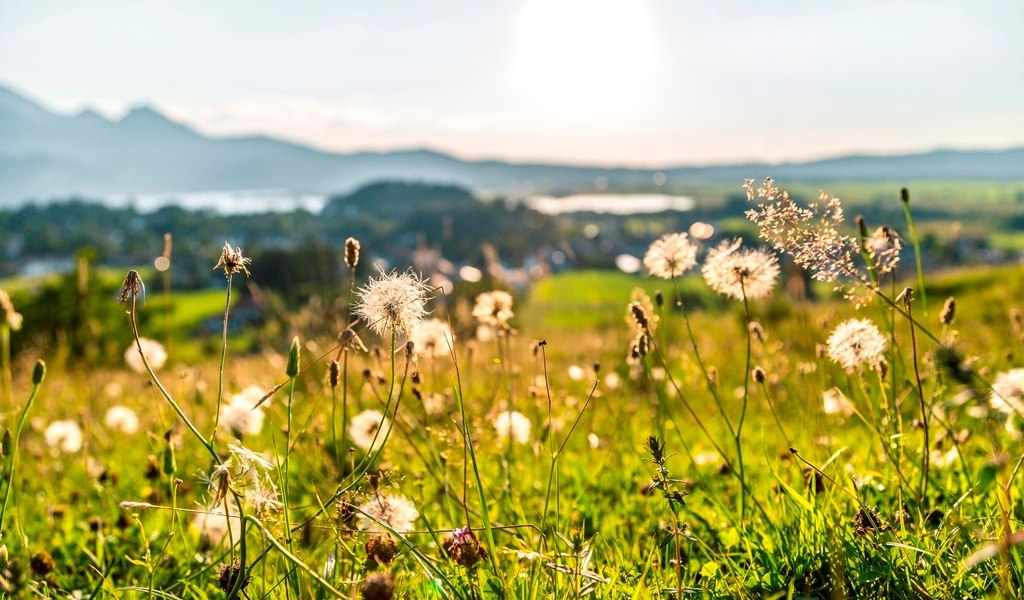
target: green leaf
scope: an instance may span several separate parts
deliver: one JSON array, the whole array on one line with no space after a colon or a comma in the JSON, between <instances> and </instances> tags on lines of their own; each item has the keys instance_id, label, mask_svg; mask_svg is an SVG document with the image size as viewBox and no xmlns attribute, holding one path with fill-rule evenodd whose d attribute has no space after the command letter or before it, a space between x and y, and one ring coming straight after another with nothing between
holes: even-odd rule
<instances>
[{"instance_id":1,"label":"green leaf","mask_svg":"<svg viewBox=\"0 0 1024 600\"><path fill-rule=\"evenodd\" d=\"M978 471L976 490L980 494L986 494L993 488L996 482L997 470L996 466L991 464L987 464Z\"/></svg>"}]
</instances>

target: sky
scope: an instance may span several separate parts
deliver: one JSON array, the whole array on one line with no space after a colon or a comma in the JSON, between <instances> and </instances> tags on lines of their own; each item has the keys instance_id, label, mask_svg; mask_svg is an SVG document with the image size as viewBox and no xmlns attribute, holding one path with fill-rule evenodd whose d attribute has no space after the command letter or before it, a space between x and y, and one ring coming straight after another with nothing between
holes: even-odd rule
<instances>
[{"instance_id":1,"label":"sky","mask_svg":"<svg viewBox=\"0 0 1024 600\"><path fill-rule=\"evenodd\" d=\"M102 0L3 0L0 4L0 82L62 113L91 108L114 118L144 103L209 135L264 133L336 151L432 147L461 157L639 166L804 160L853 152L892 153L940 148L999 148L1024 144L1024 7L1022 0L907 1L901 0L540 0L450 1L248 0L137 2Z\"/></svg>"}]
</instances>

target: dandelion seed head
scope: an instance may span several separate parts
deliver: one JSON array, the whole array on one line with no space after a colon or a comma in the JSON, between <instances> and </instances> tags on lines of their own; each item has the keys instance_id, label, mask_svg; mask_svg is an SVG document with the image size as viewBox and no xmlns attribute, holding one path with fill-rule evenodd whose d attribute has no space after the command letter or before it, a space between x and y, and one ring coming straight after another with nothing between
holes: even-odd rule
<instances>
[{"instance_id":1,"label":"dandelion seed head","mask_svg":"<svg viewBox=\"0 0 1024 600\"><path fill-rule=\"evenodd\" d=\"M472 314L480 324L499 330L508 328L510 322L514 315L513 308L513 298L510 293L499 290L479 294L476 299Z\"/></svg>"},{"instance_id":2,"label":"dandelion seed head","mask_svg":"<svg viewBox=\"0 0 1024 600\"><path fill-rule=\"evenodd\" d=\"M227 278L238 272L244 272L247 277L251 275L247 267L251 263L251 259L244 256L241 247L233 247L227 242L224 243L220 257L215 265L214 270L219 268L223 270Z\"/></svg>"},{"instance_id":3,"label":"dandelion seed head","mask_svg":"<svg viewBox=\"0 0 1024 600\"><path fill-rule=\"evenodd\" d=\"M237 541L241 534L241 524L237 516L237 509L229 502L195 513L192 519L192 526L206 540L213 546L220 546L229 539Z\"/></svg>"},{"instance_id":4,"label":"dandelion seed head","mask_svg":"<svg viewBox=\"0 0 1024 600\"><path fill-rule=\"evenodd\" d=\"M49 424L44 432L44 438L47 446L65 453L75 453L81 450L83 443L83 434L81 429L75 421L69 420L58 420Z\"/></svg>"},{"instance_id":5,"label":"dandelion seed head","mask_svg":"<svg viewBox=\"0 0 1024 600\"><path fill-rule=\"evenodd\" d=\"M250 400L248 395L235 395L226 403L221 406L220 413L220 422L226 426L237 438L256 436L262 431L265 415L261 407L253 407L254 403Z\"/></svg>"},{"instance_id":6,"label":"dandelion seed head","mask_svg":"<svg viewBox=\"0 0 1024 600\"><path fill-rule=\"evenodd\" d=\"M364 531L375 532L385 531L378 522L383 522L399 533L414 530L414 523L419 517L419 513L412 501L402 496L382 494L375 494L372 498L359 507L358 528Z\"/></svg>"},{"instance_id":7,"label":"dandelion seed head","mask_svg":"<svg viewBox=\"0 0 1024 600\"><path fill-rule=\"evenodd\" d=\"M643 258L643 265L651 275L665 279L671 279L681 275L696 265L697 247L689 238L686 233L669 233L654 241L648 249Z\"/></svg>"},{"instance_id":8,"label":"dandelion seed head","mask_svg":"<svg viewBox=\"0 0 1024 600\"><path fill-rule=\"evenodd\" d=\"M147 372L145 365L142 358L139 353L139 346L150 366L155 371L161 369L166 363L168 356L162 344L154 340L148 338L140 337L137 344L134 343L127 348L124 354L125 361L132 370L139 374L146 374Z\"/></svg>"},{"instance_id":9,"label":"dandelion seed head","mask_svg":"<svg viewBox=\"0 0 1024 600\"><path fill-rule=\"evenodd\" d=\"M384 336L392 334L401 335L407 334L414 330L424 318L427 313L426 304L429 298L428 286L410 271L401 273L394 271L386 274L382 269L376 279L371 277L368 284L359 290L355 313L365 321L370 329L379 335Z\"/></svg>"},{"instance_id":10,"label":"dandelion seed head","mask_svg":"<svg viewBox=\"0 0 1024 600\"><path fill-rule=\"evenodd\" d=\"M531 424L530 420L524 415L517 411L504 411L499 413L494 417L493 422L498 437L503 440L510 439L520 444L524 444L528 442L530 438Z\"/></svg>"},{"instance_id":11,"label":"dandelion seed head","mask_svg":"<svg viewBox=\"0 0 1024 600\"><path fill-rule=\"evenodd\" d=\"M854 407L844 395L838 389L833 387L827 390L823 393L823 412L828 415L832 415L851 416L854 412Z\"/></svg>"},{"instance_id":12,"label":"dandelion seed head","mask_svg":"<svg viewBox=\"0 0 1024 600\"><path fill-rule=\"evenodd\" d=\"M390 422L379 410L369 409L361 412L352 418L348 429L349 437L354 445L365 451L369 452L378 448L382 445L390 430Z\"/></svg>"},{"instance_id":13,"label":"dandelion seed head","mask_svg":"<svg viewBox=\"0 0 1024 600\"><path fill-rule=\"evenodd\" d=\"M827 353L832 360L847 369L858 368L866 365L872 368L877 368L884 361L884 353L887 347L887 340L874 324L868 319L850 319L837 326L827 341Z\"/></svg>"},{"instance_id":14,"label":"dandelion seed head","mask_svg":"<svg viewBox=\"0 0 1024 600\"><path fill-rule=\"evenodd\" d=\"M780 274L780 270L776 256L761 249L741 249L741 240L737 239L731 242L723 242L717 247L709 251L701 272L710 288L721 294L738 300L763 298L769 295L773 289Z\"/></svg>"},{"instance_id":15,"label":"dandelion seed head","mask_svg":"<svg viewBox=\"0 0 1024 600\"><path fill-rule=\"evenodd\" d=\"M428 358L450 356L454 337L448 323L436 318L431 318L421 322L409 333L409 338L413 343L416 354Z\"/></svg>"},{"instance_id":16,"label":"dandelion seed head","mask_svg":"<svg viewBox=\"0 0 1024 600\"><path fill-rule=\"evenodd\" d=\"M1011 416L1018 415L1024 415L1024 368L1018 368L998 373L992 387L989 398L990 405L997 410Z\"/></svg>"},{"instance_id":17,"label":"dandelion seed head","mask_svg":"<svg viewBox=\"0 0 1024 600\"><path fill-rule=\"evenodd\" d=\"M136 433L139 428L139 420L135 412L131 409L124 406L117 405L109 408L105 415L104 422L107 428L114 431L130 435Z\"/></svg>"}]
</instances>

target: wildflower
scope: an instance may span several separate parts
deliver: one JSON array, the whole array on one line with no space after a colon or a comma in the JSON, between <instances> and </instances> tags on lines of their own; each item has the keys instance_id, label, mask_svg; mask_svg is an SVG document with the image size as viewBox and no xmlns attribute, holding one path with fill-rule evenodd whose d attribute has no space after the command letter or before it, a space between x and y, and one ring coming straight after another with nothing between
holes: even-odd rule
<instances>
[{"instance_id":1,"label":"wildflower","mask_svg":"<svg viewBox=\"0 0 1024 600\"><path fill-rule=\"evenodd\" d=\"M875 369L882 363L887 344L885 337L871 321L866 319L850 319L838 325L829 338L827 344L827 351L830 358L845 368L854 368L866 364Z\"/></svg>"},{"instance_id":2,"label":"wildflower","mask_svg":"<svg viewBox=\"0 0 1024 600\"><path fill-rule=\"evenodd\" d=\"M133 434L137 432L139 428L139 420L135 412L129 408L120 405L109 408L105 415L104 422L107 428L113 430L126 434Z\"/></svg>"},{"instance_id":3,"label":"wildflower","mask_svg":"<svg viewBox=\"0 0 1024 600\"><path fill-rule=\"evenodd\" d=\"M83 444L83 434L81 429L77 423L71 420L60 420L50 423L44 432L44 436L46 443L50 448L54 448L66 453L75 453L79 451Z\"/></svg>"},{"instance_id":4,"label":"wildflower","mask_svg":"<svg viewBox=\"0 0 1024 600\"><path fill-rule=\"evenodd\" d=\"M989 400L993 408L1011 416L1024 414L1024 368L1018 368L998 373L992 387Z\"/></svg>"},{"instance_id":5,"label":"wildflower","mask_svg":"<svg viewBox=\"0 0 1024 600\"><path fill-rule=\"evenodd\" d=\"M823 393L823 412L828 415L834 415L851 416L854 412L854 407L844 395L838 389L833 387Z\"/></svg>"},{"instance_id":6,"label":"wildflower","mask_svg":"<svg viewBox=\"0 0 1024 600\"><path fill-rule=\"evenodd\" d=\"M237 395L231 398L228 403L222 405L220 409L220 421L238 438L258 435L262 429L265 416L262 408L253 406L247 398Z\"/></svg>"},{"instance_id":7,"label":"wildflower","mask_svg":"<svg viewBox=\"0 0 1024 600\"><path fill-rule=\"evenodd\" d=\"M433 358L441 356L450 356L454 337L450 327L446 322L436 318L432 318L423 321L414 328L409 336L414 345L415 352L419 355L428 358Z\"/></svg>"},{"instance_id":8,"label":"wildflower","mask_svg":"<svg viewBox=\"0 0 1024 600\"><path fill-rule=\"evenodd\" d=\"M428 289L423 281L410 272L400 273L392 271L389 275L380 270L380 275L377 279L371 278L368 284L358 291L359 299L354 312L366 321L370 329L380 335L391 334L408 334L418 326L426 314L425 305L428 299Z\"/></svg>"},{"instance_id":9,"label":"wildflower","mask_svg":"<svg viewBox=\"0 0 1024 600\"><path fill-rule=\"evenodd\" d=\"M411 501L401 496L396 496L381 494L376 494L374 497L359 507L358 525L361 530L375 532L383 531L379 522L385 523L395 531L402 532L413 530L413 524L419 517L419 512Z\"/></svg>"},{"instance_id":10,"label":"wildflower","mask_svg":"<svg viewBox=\"0 0 1024 600\"><path fill-rule=\"evenodd\" d=\"M709 287L721 294L738 300L763 298L770 294L780 273L778 262L775 255L761 250L740 249L741 240L737 239L732 242L723 242L716 248L709 251L701 271Z\"/></svg>"},{"instance_id":11,"label":"wildflower","mask_svg":"<svg viewBox=\"0 0 1024 600\"><path fill-rule=\"evenodd\" d=\"M853 257L859 253L860 245L855 238L839 233L839 227L844 221L843 209L839 199L820 191L818 202L803 208L790 198L789 191L778 190L771 179L766 179L763 185L755 190L753 180L747 180L744 184L748 201L760 201L756 208L747 211L746 217L758 226L761 239L765 240L777 251L789 254L796 264L812 273L812 277L820 281L833 282L843 278L863 279L857 272Z\"/></svg>"},{"instance_id":12,"label":"wildflower","mask_svg":"<svg viewBox=\"0 0 1024 600\"><path fill-rule=\"evenodd\" d=\"M367 541L365 547L367 558L378 565L387 565L392 562L397 552L398 547L391 535L387 533L382 533L370 537Z\"/></svg>"},{"instance_id":13,"label":"wildflower","mask_svg":"<svg viewBox=\"0 0 1024 600\"><path fill-rule=\"evenodd\" d=\"M510 438L520 444L524 444L528 442L530 437L531 423L528 418L518 411L505 411L498 414L494 417L493 423L499 438L504 439Z\"/></svg>"},{"instance_id":14,"label":"wildflower","mask_svg":"<svg viewBox=\"0 0 1024 600\"><path fill-rule=\"evenodd\" d=\"M12 331L17 331L21 329L23 322L23 317L21 313L15 311L13 303L9 294L4 290L0 289L0 323L6 322L9 327Z\"/></svg>"},{"instance_id":15,"label":"wildflower","mask_svg":"<svg viewBox=\"0 0 1024 600\"><path fill-rule=\"evenodd\" d=\"M472 313L481 325L487 326L496 329L507 329L514 314L512 309L513 305L513 298L507 291L496 290L478 295Z\"/></svg>"},{"instance_id":16,"label":"wildflower","mask_svg":"<svg viewBox=\"0 0 1024 600\"><path fill-rule=\"evenodd\" d=\"M354 445L368 452L380 447L388 435L391 427L389 420L379 411L372 409L363 411L352 418L348 431L350 439Z\"/></svg>"},{"instance_id":17,"label":"wildflower","mask_svg":"<svg viewBox=\"0 0 1024 600\"><path fill-rule=\"evenodd\" d=\"M643 258L643 264L651 275L665 279L671 279L684 273L696 264L697 246L690 241L686 233L672 233L664 235L652 243Z\"/></svg>"},{"instance_id":18,"label":"wildflower","mask_svg":"<svg viewBox=\"0 0 1024 600\"><path fill-rule=\"evenodd\" d=\"M471 570L480 562L487 558L487 553L484 547L478 540L470 527L466 526L452 531L452 533L444 539L442 546L450 559L467 570Z\"/></svg>"},{"instance_id":19,"label":"wildflower","mask_svg":"<svg viewBox=\"0 0 1024 600\"><path fill-rule=\"evenodd\" d=\"M873 268L878 275L886 274L894 270L899 262L902 245L901 238L891 227L881 226L874 233L865 240L865 248L871 261Z\"/></svg>"},{"instance_id":20,"label":"wildflower","mask_svg":"<svg viewBox=\"0 0 1024 600\"><path fill-rule=\"evenodd\" d=\"M344 247L344 259L346 266L352 269L356 267L359 261L360 252L361 246L359 241L352 237L350 237L345 240Z\"/></svg>"},{"instance_id":21,"label":"wildflower","mask_svg":"<svg viewBox=\"0 0 1024 600\"><path fill-rule=\"evenodd\" d=\"M232 248L228 242L225 242L222 252L213 270L222 268L227 278L238 272L244 272L247 277L251 275L247 267L251 262L250 258L244 257L240 247L236 247Z\"/></svg>"},{"instance_id":22,"label":"wildflower","mask_svg":"<svg viewBox=\"0 0 1024 600\"><path fill-rule=\"evenodd\" d=\"M130 368L137 373L146 375L147 371L142 357L139 353L139 347L145 356L146 361L154 371L161 369L165 364L168 357L163 345L156 341L148 338L140 337L137 344L133 344L128 347L124 354L125 361Z\"/></svg>"},{"instance_id":23,"label":"wildflower","mask_svg":"<svg viewBox=\"0 0 1024 600\"><path fill-rule=\"evenodd\" d=\"M395 585L394 575L387 573L372 573L367 576L361 591L361 596L363 600L390 600L394 597Z\"/></svg>"}]
</instances>

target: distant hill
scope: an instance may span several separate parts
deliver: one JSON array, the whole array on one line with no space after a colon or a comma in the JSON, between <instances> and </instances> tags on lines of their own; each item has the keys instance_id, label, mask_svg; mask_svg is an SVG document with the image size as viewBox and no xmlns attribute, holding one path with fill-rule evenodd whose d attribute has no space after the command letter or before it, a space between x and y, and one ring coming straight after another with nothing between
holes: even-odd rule
<instances>
[{"instance_id":1,"label":"distant hill","mask_svg":"<svg viewBox=\"0 0 1024 600\"><path fill-rule=\"evenodd\" d=\"M265 136L211 137L199 133L144 105L133 109L120 120L111 120L90 110L71 116L56 114L8 88L0 87L0 207L31 199L46 199L71 195L100 196L109 194L280 189L323 193L346 192L373 180L402 179L461 185L477 190L505 193L555 192L593 186L596 178L604 178L610 187L648 186L654 173L661 170L670 180L691 179L738 182L744 178L769 175L785 180L976 179L1024 179L1024 148L996 151L943 151L897 156L851 156L796 164L748 164L657 169L635 169L463 160L438 152L420 149L388 152L331 153Z\"/></svg>"}]
</instances>

